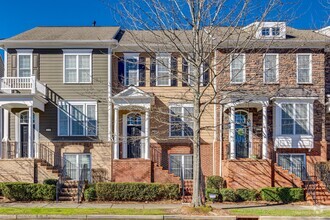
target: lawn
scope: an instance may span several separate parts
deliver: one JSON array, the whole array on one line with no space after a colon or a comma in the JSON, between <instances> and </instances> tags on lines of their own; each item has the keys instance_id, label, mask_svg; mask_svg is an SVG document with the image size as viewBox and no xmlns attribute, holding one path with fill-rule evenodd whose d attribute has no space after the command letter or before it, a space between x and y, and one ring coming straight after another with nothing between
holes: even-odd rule
<instances>
[{"instance_id":1,"label":"lawn","mask_svg":"<svg viewBox=\"0 0 330 220\"><path fill-rule=\"evenodd\" d=\"M166 214L165 210L157 209L137 209L103 208L81 208L77 209L71 208L13 208L0 208L0 213L3 215L164 215Z\"/></svg>"},{"instance_id":2,"label":"lawn","mask_svg":"<svg viewBox=\"0 0 330 220\"><path fill-rule=\"evenodd\" d=\"M245 215L252 216L302 216L309 217L307 216L316 217L330 217L330 210L309 210L289 209L275 209L277 208L271 209L268 208L266 209L246 208L244 209L234 209L228 210L231 215L238 215L247 216Z\"/></svg>"}]
</instances>

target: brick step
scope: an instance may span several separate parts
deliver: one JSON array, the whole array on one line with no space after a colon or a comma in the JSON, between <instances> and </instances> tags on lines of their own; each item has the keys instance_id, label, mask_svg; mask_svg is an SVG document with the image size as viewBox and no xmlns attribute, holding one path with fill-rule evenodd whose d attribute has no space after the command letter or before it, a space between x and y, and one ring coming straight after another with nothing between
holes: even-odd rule
<instances>
[{"instance_id":1,"label":"brick step","mask_svg":"<svg viewBox=\"0 0 330 220\"><path fill-rule=\"evenodd\" d=\"M60 194L59 199L59 201L77 201L77 197L75 196L61 196Z\"/></svg>"},{"instance_id":2,"label":"brick step","mask_svg":"<svg viewBox=\"0 0 330 220\"><path fill-rule=\"evenodd\" d=\"M183 203L191 203L192 201L192 196L184 196L184 198L182 200Z\"/></svg>"}]
</instances>

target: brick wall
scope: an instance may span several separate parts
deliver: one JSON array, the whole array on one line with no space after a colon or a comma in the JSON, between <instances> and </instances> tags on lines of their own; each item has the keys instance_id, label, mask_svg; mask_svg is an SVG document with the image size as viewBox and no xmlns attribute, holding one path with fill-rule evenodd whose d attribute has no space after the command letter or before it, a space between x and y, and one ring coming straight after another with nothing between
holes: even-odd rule
<instances>
[{"instance_id":1,"label":"brick wall","mask_svg":"<svg viewBox=\"0 0 330 220\"><path fill-rule=\"evenodd\" d=\"M151 173L152 165L150 160L140 159L123 159L119 160L113 160L113 166L112 181L117 182L141 182L150 183L151 181Z\"/></svg>"}]
</instances>

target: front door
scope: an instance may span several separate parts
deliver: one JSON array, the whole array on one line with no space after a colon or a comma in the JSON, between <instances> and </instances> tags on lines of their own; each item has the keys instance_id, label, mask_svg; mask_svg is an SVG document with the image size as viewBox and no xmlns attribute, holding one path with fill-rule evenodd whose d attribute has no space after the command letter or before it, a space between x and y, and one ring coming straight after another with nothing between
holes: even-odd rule
<instances>
[{"instance_id":1,"label":"front door","mask_svg":"<svg viewBox=\"0 0 330 220\"><path fill-rule=\"evenodd\" d=\"M127 157L130 158L141 158L141 138L142 130L141 115L139 114L129 114L127 117Z\"/></svg>"},{"instance_id":2,"label":"front door","mask_svg":"<svg viewBox=\"0 0 330 220\"><path fill-rule=\"evenodd\" d=\"M28 124L21 124L20 127L21 125L20 129L21 133L20 138L21 136L20 145L20 157L28 157Z\"/></svg>"},{"instance_id":3,"label":"front door","mask_svg":"<svg viewBox=\"0 0 330 220\"><path fill-rule=\"evenodd\" d=\"M241 111L237 111L235 114L235 140L236 154L236 158L248 158L249 156L249 133L248 118L248 114L245 112Z\"/></svg>"},{"instance_id":4,"label":"front door","mask_svg":"<svg viewBox=\"0 0 330 220\"><path fill-rule=\"evenodd\" d=\"M84 175L83 179L87 179L90 183L91 181L91 155L89 154L65 154L64 157L64 163L66 176L73 180L77 180L77 181Z\"/></svg>"}]
</instances>

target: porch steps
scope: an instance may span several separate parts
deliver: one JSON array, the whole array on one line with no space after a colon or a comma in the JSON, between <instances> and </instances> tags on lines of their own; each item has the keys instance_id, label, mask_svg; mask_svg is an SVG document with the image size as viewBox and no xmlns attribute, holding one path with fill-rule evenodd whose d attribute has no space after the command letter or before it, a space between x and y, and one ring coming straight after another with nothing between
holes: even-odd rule
<instances>
[{"instance_id":1,"label":"porch steps","mask_svg":"<svg viewBox=\"0 0 330 220\"><path fill-rule=\"evenodd\" d=\"M316 180L318 181L314 181L310 184L314 184L313 185L309 187L313 187L314 190L315 188L315 196L316 204L321 205L330 205L330 193L326 186L325 185L321 180ZM308 192L307 189L308 182L306 180L304 185L306 196L306 201L312 205L314 204L313 195L314 192Z\"/></svg>"},{"instance_id":2,"label":"porch steps","mask_svg":"<svg viewBox=\"0 0 330 220\"><path fill-rule=\"evenodd\" d=\"M61 191L59 195L59 201L75 201L75 203L78 199L77 195L78 191L78 181L72 180L68 180L66 181L65 181L61 189Z\"/></svg>"},{"instance_id":3,"label":"porch steps","mask_svg":"<svg viewBox=\"0 0 330 220\"><path fill-rule=\"evenodd\" d=\"M169 173L169 171L165 169L157 163L155 162L153 162L153 182L174 183L181 184L181 182L180 177L177 176L172 173Z\"/></svg>"},{"instance_id":4,"label":"porch steps","mask_svg":"<svg viewBox=\"0 0 330 220\"><path fill-rule=\"evenodd\" d=\"M49 176L53 176L56 180L60 175L60 171L58 169L51 165L47 162L45 160L37 159L36 160L38 167L40 167L44 169L49 175Z\"/></svg>"},{"instance_id":5,"label":"porch steps","mask_svg":"<svg viewBox=\"0 0 330 220\"><path fill-rule=\"evenodd\" d=\"M293 184L292 185L292 187L297 187L301 188L304 186L304 182L299 177L294 174L289 172L290 171L285 169L281 166L280 166L276 163L274 163L274 166L276 174L280 176L282 178L276 178L278 179L282 179L282 182L278 182L277 181L276 186L285 186L289 183Z\"/></svg>"},{"instance_id":6,"label":"porch steps","mask_svg":"<svg viewBox=\"0 0 330 220\"><path fill-rule=\"evenodd\" d=\"M191 180L184 180L184 196L182 196L182 203L190 203L192 202L193 188L193 181Z\"/></svg>"}]
</instances>

